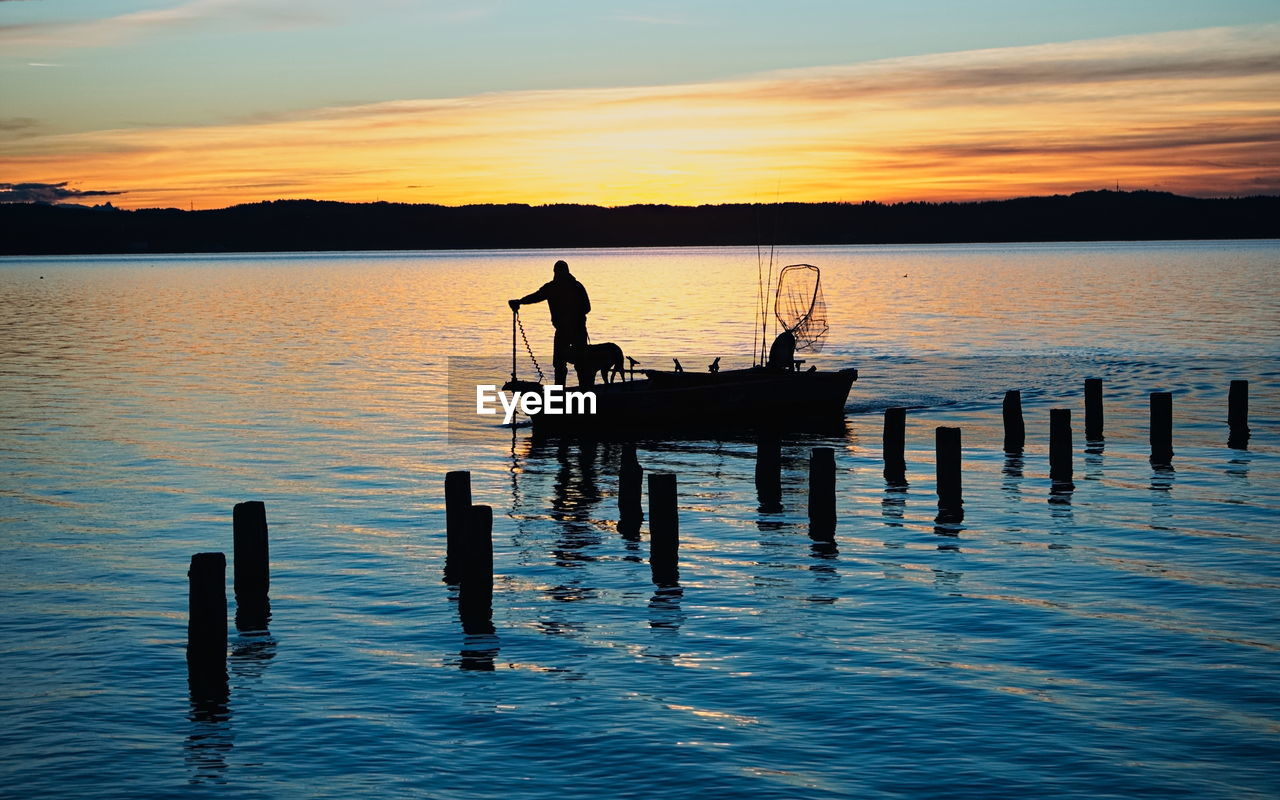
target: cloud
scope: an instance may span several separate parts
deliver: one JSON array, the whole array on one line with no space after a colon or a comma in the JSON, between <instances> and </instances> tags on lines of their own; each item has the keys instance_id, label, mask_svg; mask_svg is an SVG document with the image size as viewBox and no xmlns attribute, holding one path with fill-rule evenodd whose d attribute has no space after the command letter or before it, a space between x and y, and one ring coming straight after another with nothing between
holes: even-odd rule
<instances>
[{"instance_id":1,"label":"cloud","mask_svg":"<svg viewBox=\"0 0 1280 800\"><path fill-rule=\"evenodd\" d=\"M118 191L91 190L87 191L68 188L68 181L54 184L28 182L29 183L0 183L0 203L41 203L56 204L66 201L92 197L111 196L124 194Z\"/></svg>"},{"instance_id":2,"label":"cloud","mask_svg":"<svg viewBox=\"0 0 1280 800\"><path fill-rule=\"evenodd\" d=\"M140 11L104 18L63 22L45 22L0 26L0 44L17 47L25 45L71 47L100 46L124 43L149 34L221 24L243 27L291 28L327 23L337 18L335 12L345 6L337 3L321 2L302 4L281 0L189 0L176 6Z\"/></svg>"},{"instance_id":3,"label":"cloud","mask_svg":"<svg viewBox=\"0 0 1280 800\"><path fill-rule=\"evenodd\" d=\"M687 20L681 17L671 16L660 16L636 14L619 14L609 18L615 22L634 23L647 25L670 26L682 26L690 24Z\"/></svg>"},{"instance_id":4,"label":"cloud","mask_svg":"<svg viewBox=\"0 0 1280 800\"><path fill-rule=\"evenodd\" d=\"M17 48L22 47L96 47L129 43L145 37L185 31L225 28L243 30L282 30L338 24L350 19L367 16L382 8L400 9L406 5L406 0L369 0L356 4L341 0L309 0L305 4L294 0L187 0L176 5L93 19L0 25L0 45ZM480 7L458 10L441 10L436 16L438 20L459 22L489 15L493 12Z\"/></svg>"},{"instance_id":5,"label":"cloud","mask_svg":"<svg viewBox=\"0 0 1280 800\"><path fill-rule=\"evenodd\" d=\"M753 75L733 80L662 86L509 92L430 100L404 100L247 119L228 125L174 129L139 128L0 141L0 156L13 180L72 173L93 184L162 187L130 190L127 204L153 207L193 198L203 206L270 199L280 196L454 203L479 202L708 203L767 199L822 200L945 200L1065 192L1121 183L1203 195L1258 192L1280 165L1280 114L1275 87L1280 84L1280 26L1261 26L946 54Z\"/></svg>"},{"instance_id":6,"label":"cloud","mask_svg":"<svg viewBox=\"0 0 1280 800\"><path fill-rule=\"evenodd\" d=\"M29 117L9 117L0 119L0 135L19 136L30 136L38 132L44 126L39 120Z\"/></svg>"}]
</instances>

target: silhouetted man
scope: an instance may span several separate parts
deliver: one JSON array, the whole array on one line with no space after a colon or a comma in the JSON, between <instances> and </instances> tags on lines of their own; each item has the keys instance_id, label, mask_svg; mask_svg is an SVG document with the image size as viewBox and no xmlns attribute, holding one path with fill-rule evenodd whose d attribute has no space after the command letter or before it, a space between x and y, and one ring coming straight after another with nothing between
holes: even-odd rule
<instances>
[{"instance_id":1,"label":"silhouetted man","mask_svg":"<svg viewBox=\"0 0 1280 800\"><path fill-rule=\"evenodd\" d=\"M552 321L555 330L553 356L553 364L556 384L564 386L567 373L567 363L572 360L576 361L578 349L586 346L587 340L586 317L590 310L590 302L585 287L570 273L566 261L560 260L555 263L553 269L554 278L535 292L519 299L510 300L509 305L515 311L521 305L547 301Z\"/></svg>"}]
</instances>

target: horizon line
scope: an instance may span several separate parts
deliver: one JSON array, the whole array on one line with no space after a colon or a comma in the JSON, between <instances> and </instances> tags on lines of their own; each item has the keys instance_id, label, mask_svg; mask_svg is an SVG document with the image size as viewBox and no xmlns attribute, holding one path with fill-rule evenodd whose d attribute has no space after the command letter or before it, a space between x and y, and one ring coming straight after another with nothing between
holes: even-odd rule
<instances>
[{"instance_id":1,"label":"horizon line","mask_svg":"<svg viewBox=\"0 0 1280 800\"><path fill-rule=\"evenodd\" d=\"M14 200L0 199L0 206L41 206L55 208L105 209L134 212L147 211L180 211L186 213L217 211L285 203L310 203L347 206L402 206L452 209L494 207L521 207L531 209L565 207L609 210L651 207L689 209L745 206L750 207L813 206L877 206L892 207L916 205L970 205L993 204L1025 200L1068 198L1091 194L1142 195L1162 195L1186 200L1211 201L1280 198L1280 193L1267 193L1208 195L1183 194L1161 189L1127 189L1102 187L1098 189L1086 189L1067 192L1015 195L999 198L882 201L873 199L847 200L732 201L692 204L653 202L631 203L613 205L581 202L551 202L547 203L497 202L447 203L394 201L377 199L370 201L335 200L310 197L285 197L206 208L171 206L155 206L130 208L114 205L110 200L97 204L38 199Z\"/></svg>"}]
</instances>

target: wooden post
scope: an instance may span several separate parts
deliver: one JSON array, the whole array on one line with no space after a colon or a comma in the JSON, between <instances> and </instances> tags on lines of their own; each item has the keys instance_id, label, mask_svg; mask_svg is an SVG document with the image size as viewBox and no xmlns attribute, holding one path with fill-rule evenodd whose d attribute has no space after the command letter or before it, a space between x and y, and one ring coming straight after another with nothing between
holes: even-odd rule
<instances>
[{"instance_id":1,"label":"wooden post","mask_svg":"<svg viewBox=\"0 0 1280 800\"><path fill-rule=\"evenodd\" d=\"M491 507L486 505L475 505L468 508L467 527L465 535L466 546L459 587L459 611L465 633L470 634L494 633L492 620L493 564L492 529L493 516Z\"/></svg>"},{"instance_id":2,"label":"wooden post","mask_svg":"<svg viewBox=\"0 0 1280 800\"><path fill-rule=\"evenodd\" d=\"M472 497L469 471L450 471L445 476L446 515L446 556L444 572L444 581L449 584L457 584L464 561Z\"/></svg>"},{"instance_id":3,"label":"wooden post","mask_svg":"<svg viewBox=\"0 0 1280 800\"><path fill-rule=\"evenodd\" d=\"M1059 408L1050 410L1050 476L1053 486L1060 490L1073 489L1073 450L1070 409Z\"/></svg>"},{"instance_id":4,"label":"wooden post","mask_svg":"<svg viewBox=\"0 0 1280 800\"><path fill-rule=\"evenodd\" d=\"M241 630L260 630L265 628L269 617L269 541L264 502L250 501L234 505L233 511L233 546L234 592L236 603L236 626Z\"/></svg>"},{"instance_id":5,"label":"wooden post","mask_svg":"<svg viewBox=\"0 0 1280 800\"><path fill-rule=\"evenodd\" d=\"M1003 404L1004 436L1004 451L1010 453L1019 453L1023 451L1025 444L1025 429L1022 410L1020 390L1010 390L1005 393Z\"/></svg>"},{"instance_id":6,"label":"wooden post","mask_svg":"<svg viewBox=\"0 0 1280 800\"><path fill-rule=\"evenodd\" d=\"M1248 424L1249 384L1248 380L1232 380L1230 384L1228 422L1230 431L1229 435L1228 446L1235 449L1246 449L1248 441L1251 435Z\"/></svg>"},{"instance_id":7,"label":"wooden post","mask_svg":"<svg viewBox=\"0 0 1280 800\"><path fill-rule=\"evenodd\" d=\"M1150 428L1151 462L1157 464L1169 464L1174 454L1172 447L1172 394L1168 392L1153 392L1150 396Z\"/></svg>"},{"instance_id":8,"label":"wooden post","mask_svg":"<svg viewBox=\"0 0 1280 800\"><path fill-rule=\"evenodd\" d=\"M900 483L905 475L905 407L890 407L885 410L884 415L883 444L884 472L886 480L892 483Z\"/></svg>"},{"instance_id":9,"label":"wooden post","mask_svg":"<svg viewBox=\"0 0 1280 800\"><path fill-rule=\"evenodd\" d=\"M1102 380L1097 378L1090 378L1085 380L1085 440L1091 442L1104 440L1104 418L1102 389L1103 385Z\"/></svg>"},{"instance_id":10,"label":"wooden post","mask_svg":"<svg viewBox=\"0 0 1280 800\"><path fill-rule=\"evenodd\" d=\"M834 449L829 447L812 448L810 465L808 511L811 533L816 533L825 538L834 532L836 524L836 471Z\"/></svg>"},{"instance_id":11,"label":"wooden post","mask_svg":"<svg viewBox=\"0 0 1280 800\"><path fill-rule=\"evenodd\" d=\"M936 427L935 435L937 491L940 509L957 509L963 505L961 471L961 429L956 427Z\"/></svg>"},{"instance_id":12,"label":"wooden post","mask_svg":"<svg viewBox=\"0 0 1280 800\"><path fill-rule=\"evenodd\" d=\"M641 494L642 490L643 469L638 460L634 443L624 443L619 470L619 481L618 498L620 519L629 521L642 519L643 515Z\"/></svg>"},{"instance_id":13,"label":"wooden post","mask_svg":"<svg viewBox=\"0 0 1280 800\"><path fill-rule=\"evenodd\" d=\"M651 553L651 561L665 563L675 563L678 559L679 531L679 519L677 499L677 476L673 473L651 473L648 478L649 500L649 522Z\"/></svg>"},{"instance_id":14,"label":"wooden post","mask_svg":"<svg viewBox=\"0 0 1280 800\"><path fill-rule=\"evenodd\" d=\"M755 482L760 512L774 513L782 510L781 499L781 443L780 436L773 432L763 430L757 433L757 456L755 466Z\"/></svg>"},{"instance_id":15,"label":"wooden post","mask_svg":"<svg viewBox=\"0 0 1280 800\"><path fill-rule=\"evenodd\" d=\"M225 581L226 559L222 552L195 553L191 559L188 575L189 581L189 615L187 655L189 661L210 666L225 665L227 645L227 603Z\"/></svg>"},{"instance_id":16,"label":"wooden post","mask_svg":"<svg viewBox=\"0 0 1280 800\"><path fill-rule=\"evenodd\" d=\"M884 410L883 451L886 471L892 466L900 469L905 466L905 415L906 409L902 407L891 407Z\"/></svg>"}]
</instances>

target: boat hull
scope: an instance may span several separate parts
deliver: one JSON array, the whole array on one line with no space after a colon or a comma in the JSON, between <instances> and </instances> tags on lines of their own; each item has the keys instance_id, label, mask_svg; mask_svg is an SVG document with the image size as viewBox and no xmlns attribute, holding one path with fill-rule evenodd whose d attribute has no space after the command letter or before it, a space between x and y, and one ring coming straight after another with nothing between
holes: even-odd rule
<instances>
[{"instance_id":1,"label":"boat hull","mask_svg":"<svg viewBox=\"0 0 1280 800\"><path fill-rule=\"evenodd\" d=\"M827 430L842 425L844 406L858 370L850 369L828 372L782 372L756 369L705 373L678 373L647 371L645 379L582 388L569 386L568 391L593 391L596 397L596 414L535 414L531 417L535 430L546 433L581 432L624 434L639 430L707 432L736 429Z\"/></svg>"}]
</instances>

